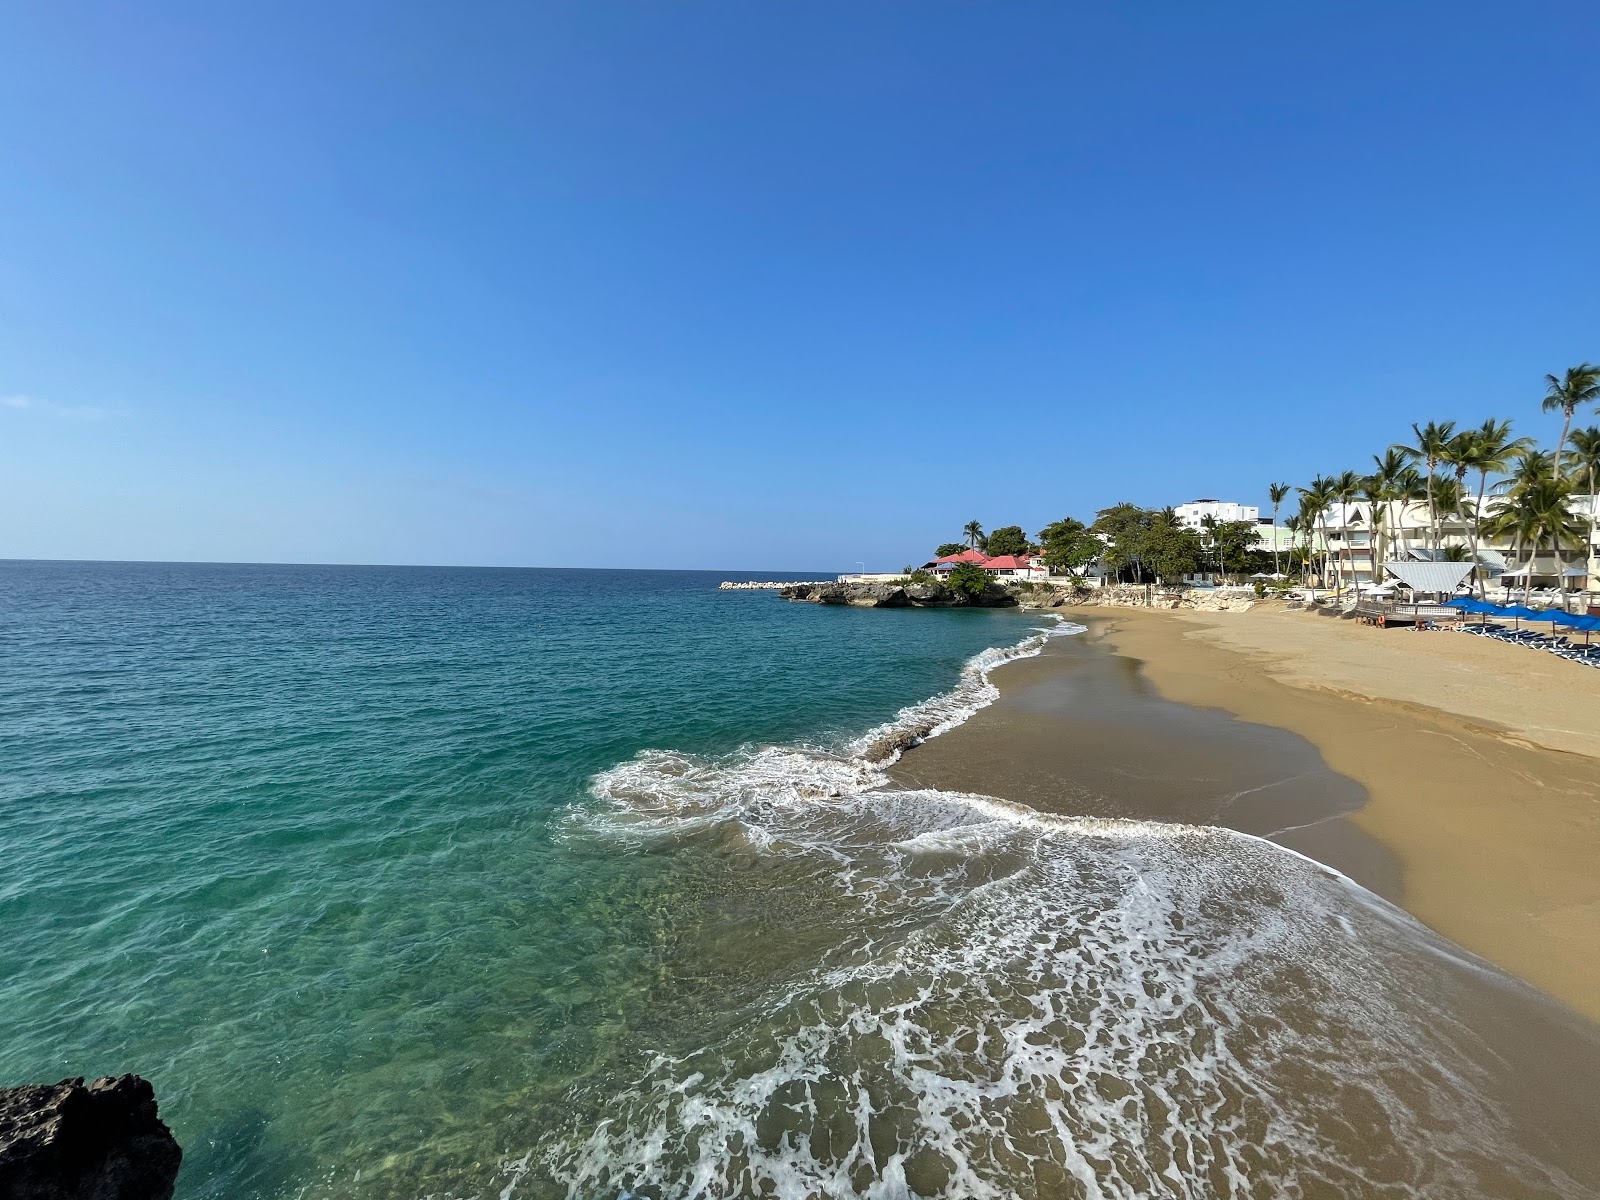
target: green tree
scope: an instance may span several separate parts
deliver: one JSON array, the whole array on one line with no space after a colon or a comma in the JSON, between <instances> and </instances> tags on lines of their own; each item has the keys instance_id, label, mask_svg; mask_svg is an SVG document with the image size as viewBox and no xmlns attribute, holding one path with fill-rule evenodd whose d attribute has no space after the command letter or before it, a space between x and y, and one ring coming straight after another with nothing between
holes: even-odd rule
<instances>
[{"instance_id":1,"label":"green tree","mask_svg":"<svg viewBox=\"0 0 1600 1200\"><path fill-rule=\"evenodd\" d=\"M1360 595L1359 576L1357 572L1354 551L1349 532L1350 527L1360 521L1359 513L1353 507L1362 490L1362 478L1353 471L1347 470L1330 480L1331 498L1340 504L1341 508L1346 547L1351 549L1350 563L1353 582L1358 602ZM1377 572L1374 566L1373 575Z\"/></svg>"},{"instance_id":2,"label":"green tree","mask_svg":"<svg viewBox=\"0 0 1600 1200\"><path fill-rule=\"evenodd\" d=\"M983 595L989 587L992 581L986 570L971 563L959 563L946 576L944 582L951 590L975 599Z\"/></svg>"},{"instance_id":3,"label":"green tree","mask_svg":"<svg viewBox=\"0 0 1600 1200\"><path fill-rule=\"evenodd\" d=\"M935 558L943 558L958 554L969 547L963 542L956 542L954 543L944 543L939 545L935 552Z\"/></svg>"},{"instance_id":4,"label":"green tree","mask_svg":"<svg viewBox=\"0 0 1600 1200\"><path fill-rule=\"evenodd\" d=\"M1149 514L1142 531L1139 559L1144 568L1154 574L1158 581L1173 582L1193 573L1199 568L1202 551L1201 539L1197 532L1180 524L1170 508Z\"/></svg>"},{"instance_id":5,"label":"green tree","mask_svg":"<svg viewBox=\"0 0 1600 1200\"><path fill-rule=\"evenodd\" d=\"M1280 573L1277 538L1278 516L1281 503L1292 491L1291 485L1287 483L1271 483L1268 488L1268 492L1272 507L1272 524L1274 531L1272 552L1273 556L1273 569L1274 575Z\"/></svg>"},{"instance_id":6,"label":"green tree","mask_svg":"<svg viewBox=\"0 0 1600 1200\"><path fill-rule=\"evenodd\" d=\"M1581 522L1570 514L1571 484L1550 474L1551 456L1533 452L1524 455L1505 492L1496 499L1484 529L1492 535L1511 537L1514 549L1526 547L1524 586L1525 601L1531 590L1532 566L1542 544L1549 541L1555 551L1558 576L1564 594L1567 582L1562 574L1562 548L1582 548L1584 531Z\"/></svg>"},{"instance_id":7,"label":"green tree","mask_svg":"<svg viewBox=\"0 0 1600 1200\"><path fill-rule=\"evenodd\" d=\"M1213 547L1219 566L1223 571L1237 575L1246 571L1251 564L1250 554L1260 540L1259 529L1254 521L1215 522L1210 529Z\"/></svg>"},{"instance_id":8,"label":"green tree","mask_svg":"<svg viewBox=\"0 0 1600 1200\"><path fill-rule=\"evenodd\" d=\"M1052 573L1070 573L1079 571L1096 560L1104 547L1100 540L1080 521L1069 517L1053 522L1038 533L1037 537L1043 548L1047 566Z\"/></svg>"},{"instance_id":9,"label":"green tree","mask_svg":"<svg viewBox=\"0 0 1600 1200\"><path fill-rule=\"evenodd\" d=\"M1415 461L1426 464L1426 500L1432 534L1430 548L1437 549L1438 537L1437 520L1434 508L1432 488L1435 473L1447 446L1454 432L1455 422L1430 422L1420 427L1414 422L1411 427L1416 438L1415 445L1396 445L1395 449Z\"/></svg>"},{"instance_id":10,"label":"green tree","mask_svg":"<svg viewBox=\"0 0 1600 1200\"><path fill-rule=\"evenodd\" d=\"M968 522L963 529L963 535L967 539L968 548L977 549L984 540L984 533L982 525L977 519Z\"/></svg>"},{"instance_id":11,"label":"green tree","mask_svg":"<svg viewBox=\"0 0 1600 1200\"><path fill-rule=\"evenodd\" d=\"M1380 523L1376 504L1382 504L1382 525L1385 532L1384 542L1386 546L1397 540L1403 542L1404 503L1409 497L1410 485L1416 474L1403 453L1391 446L1382 457L1373 455L1374 471L1368 482L1368 498L1373 504L1373 524L1375 533ZM1396 501L1402 502L1397 523L1394 507Z\"/></svg>"},{"instance_id":12,"label":"green tree","mask_svg":"<svg viewBox=\"0 0 1600 1200\"><path fill-rule=\"evenodd\" d=\"M1471 553L1480 597L1486 597L1486 573L1478 566L1485 512L1484 499L1490 474L1505 474L1516 457L1533 448L1532 440L1525 438L1511 438L1512 422L1488 418L1481 426L1468 432L1469 441L1460 454L1468 469L1479 473L1475 499L1469 510Z\"/></svg>"},{"instance_id":13,"label":"green tree","mask_svg":"<svg viewBox=\"0 0 1600 1200\"><path fill-rule=\"evenodd\" d=\"M1588 499L1588 515L1591 537L1596 526L1600 524L1600 499L1596 495L1597 480L1600 480L1600 426L1572 431L1569 439L1572 449L1571 461L1568 468L1570 479L1583 481L1583 493Z\"/></svg>"},{"instance_id":14,"label":"green tree","mask_svg":"<svg viewBox=\"0 0 1600 1200\"><path fill-rule=\"evenodd\" d=\"M1600 367L1585 362L1567 369L1561 378L1549 373L1545 378L1547 389L1542 406L1545 412L1560 410L1563 414L1562 431L1554 452L1554 474L1559 477L1561 473L1561 460L1574 413L1581 404L1600 403Z\"/></svg>"},{"instance_id":15,"label":"green tree","mask_svg":"<svg viewBox=\"0 0 1600 1200\"><path fill-rule=\"evenodd\" d=\"M1319 574L1324 586L1327 582L1329 573L1328 557L1330 544L1326 522L1327 512L1333 500L1332 484L1326 477L1319 475L1313 479L1309 486L1297 489L1300 496L1300 519L1307 538L1307 567L1309 572L1315 551L1313 534L1320 529L1322 536L1322 568Z\"/></svg>"},{"instance_id":16,"label":"green tree","mask_svg":"<svg viewBox=\"0 0 1600 1200\"><path fill-rule=\"evenodd\" d=\"M1297 513L1291 515L1284 520L1284 526L1291 532L1291 542L1288 555L1289 565L1293 566L1299 559L1299 543L1302 530L1301 516Z\"/></svg>"},{"instance_id":17,"label":"green tree","mask_svg":"<svg viewBox=\"0 0 1600 1200\"><path fill-rule=\"evenodd\" d=\"M1098 512L1090 531L1101 540L1104 547L1101 556L1103 562L1120 579L1125 573L1131 576L1133 582L1145 582L1146 569L1143 560L1146 543L1145 535L1152 516L1150 512L1127 502L1123 502Z\"/></svg>"},{"instance_id":18,"label":"green tree","mask_svg":"<svg viewBox=\"0 0 1600 1200\"><path fill-rule=\"evenodd\" d=\"M1015 555L1026 555L1029 551L1029 544L1026 534L1020 526L1013 525L998 528L989 533L985 541L986 551L990 556Z\"/></svg>"}]
</instances>

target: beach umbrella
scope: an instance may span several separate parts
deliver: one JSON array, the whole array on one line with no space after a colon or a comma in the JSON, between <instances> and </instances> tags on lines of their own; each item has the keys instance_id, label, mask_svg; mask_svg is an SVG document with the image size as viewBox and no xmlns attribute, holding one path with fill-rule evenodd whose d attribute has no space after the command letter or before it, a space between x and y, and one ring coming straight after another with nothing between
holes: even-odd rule
<instances>
[{"instance_id":1,"label":"beach umbrella","mask_svg":"<svg viewBox=\"0 0 1600 1200\"><path fill-rule=\"evenodd\" d=\"M1557 622L1574 629L1582 629L1585 633L1584 645L1589 645L1591 634L1595 631L1600 630L1600 618L1584 615L1564 614Z\"/></svg>"},{"instance_id":2,"label":"beach umbrella","mask_svg":"<svg viewBox=\"0 0 1600 1200\"><path fill-rule=\"evenodd\" d=\"M1595 629L1600 627L1600 620L1587 616L1568 613L1560 610L1553 610L1553 614L1550 618L1553 624L1574 631L1582 629L1585 633L1585 645L1589 645L1589 635Z\"/></svg>"},{"instance_id":3,"label":"beach umbrella","mask_svg":"<svg viewBox=\"0 0 1600 1200\"><path fill-rule=\"evenodd\" d=\"M1469 611L1477 611L1477 603L1472 597L1458 597L1445 602L1444 606L1462 609Z\"/></svg>"},{"instance_id":4,"label":"beach umbrella","mask_svg":"<svg viewBox=\"0 0 1600 1200\"><path fill-rule=\"evenodd\" d=\"M1536 618L1539 611L1523 605L1514 605L1498 608L1495 614L1501 617L1511 617L1514 621L1514 628L1520 628L1520 619L1529 619Z\"/></svg>"}]
</instances>

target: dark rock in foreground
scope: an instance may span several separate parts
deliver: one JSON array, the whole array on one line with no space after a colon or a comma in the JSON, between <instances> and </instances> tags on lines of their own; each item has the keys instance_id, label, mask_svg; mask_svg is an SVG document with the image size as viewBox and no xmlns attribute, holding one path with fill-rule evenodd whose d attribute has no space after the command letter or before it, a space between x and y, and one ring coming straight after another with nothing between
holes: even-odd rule
<instances>
[{"instance_id":1,"label":"dark rock in foreground","mask_svg":"<svg viewBox=\"0 0 1600 1200\"><path fill-rule=\"evenodd\" d=\"M167 1126L159 1118L151 1084L135 1075L99 1078L86 1086L80 1077L52 1085L27 1085L0 1089L0 1200L170 1200L183 1154Z\"/></svg>"},{"instance_id":2,"label":"dark rock in foreground","mask_svg":"<svg viewBox=\"0 0 1600 1200\"><path fill-rule=\"evenodd\" d=\"M921 582L902 585L884 582L855 582L851 583L795 583L779 590L781 598L823 604L840 604L865 607L959 607L966 606L997 607L1017 605L1017 597L999 584L991 583L984 594L975 598L956 591L938 582Z\"/></svg>"}]
</instances>

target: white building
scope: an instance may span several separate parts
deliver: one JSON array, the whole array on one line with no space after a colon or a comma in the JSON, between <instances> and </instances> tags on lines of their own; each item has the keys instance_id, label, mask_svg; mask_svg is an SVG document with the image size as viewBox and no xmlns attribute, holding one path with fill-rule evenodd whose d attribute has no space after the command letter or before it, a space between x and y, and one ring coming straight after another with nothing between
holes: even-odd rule
<instances>
[{"instance_id":1,"label":"white building","mask_svg":"<svg viewBox=\"0 0 1600 1200\"><path fill-rule=\"evenodd\" d=\"M1247 521L1253 523L1260 523L1260 507L1208 499L1198 499L1175 507L1173 511L1179 523L1188 528L1198 530L1203 527L1203 518L1210 517L1218 523Z\"/></svg>"}]
</instances>

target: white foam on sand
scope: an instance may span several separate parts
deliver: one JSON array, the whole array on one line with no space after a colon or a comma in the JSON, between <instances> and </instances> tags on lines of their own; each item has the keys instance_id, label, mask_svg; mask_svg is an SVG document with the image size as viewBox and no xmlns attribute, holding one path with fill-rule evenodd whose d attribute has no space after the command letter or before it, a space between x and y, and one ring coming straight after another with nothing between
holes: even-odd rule
<instances>
[{"instance_id":1,"label":"white foam on sand","mask_svg":"<svg viewBox=\"0 0 1600 1200\"><path fill-rule=\"evenodd\" d=\"M664 1047L632 1077L593 1080L574 1095L574 1112L594 1112L516 1161L513 1179L533 1171L571 1196L994 1197L1445 1196L1588 1193L1524 1154L1490 1097L1494 1064L1449 1002L1455 965L1430 947L1431 934L1330 870L1265 841L1218 828L1054 817L984 795L883 789L903 733L931 737L990 701L992 669L1043 645L975 659L952 693L909 709L843 754L769 746L717 761L651 750L595 778L596 803L573 814L587 834L626 844L690 845L707 833L739 839L752 891L779 879L837 933L836 948L775 977L695 1047Z\"/></svg>"}]
</instances>

